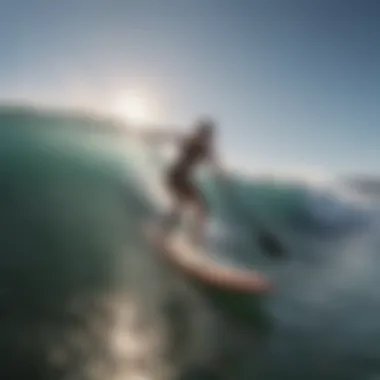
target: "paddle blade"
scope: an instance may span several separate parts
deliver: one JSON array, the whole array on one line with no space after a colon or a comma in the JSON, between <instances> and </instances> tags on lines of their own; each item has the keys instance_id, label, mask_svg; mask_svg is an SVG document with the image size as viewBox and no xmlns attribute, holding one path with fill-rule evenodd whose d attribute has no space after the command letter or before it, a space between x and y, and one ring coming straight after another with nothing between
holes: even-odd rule
<instances>
[{"instance_id":1,"label":"paddle blade","mask_svg":"<svg viewBox=\"0 0 380 380\"><path fill-rule=\"evenodd\" d=\"M284 248L277 238L275 236L264 231L261 231L258 238L259 244L262 248L266 254L272 257L283 257L286 253Z\"/></svg>"}]
</instances>

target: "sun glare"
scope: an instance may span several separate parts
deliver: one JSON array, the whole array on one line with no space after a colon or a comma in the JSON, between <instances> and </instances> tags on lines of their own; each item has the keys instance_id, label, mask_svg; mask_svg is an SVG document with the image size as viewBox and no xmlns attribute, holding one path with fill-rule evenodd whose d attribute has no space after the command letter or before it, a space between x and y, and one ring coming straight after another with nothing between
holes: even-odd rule
<instances>
[{"instance_id":1,"label":"sun glare","mask_svg":"<svg viewBox=\"0 0 380 380\"><path fill-rule=\"evenodd\" d=\"M136 124L141 124L149 122L151 118L151 113L148 104L142 98L135 96L129 96L121 99L117 102L114 108L114 112L116 116L121 118L126 121Z\"/></svg>"}]
</instances>

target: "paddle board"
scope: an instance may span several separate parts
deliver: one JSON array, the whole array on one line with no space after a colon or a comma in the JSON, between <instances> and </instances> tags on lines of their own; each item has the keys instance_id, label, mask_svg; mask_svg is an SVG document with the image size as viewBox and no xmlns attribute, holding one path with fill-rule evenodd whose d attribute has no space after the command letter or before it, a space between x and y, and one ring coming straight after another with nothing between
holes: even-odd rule
<instances>
[{"instance_id":1,"label":"paddle board","mask_svg":"<svg viewBox=\"0 0 380 380\"><path fill-rule=\"evenodd\" d=\"M241 293L253 293L260 294L268 292L272 289L272 285L271 281L257 271L237 268L234 268L225 264L219 263L207 256L205 249L191 242L184 232L180 230L173 232L163 240L160 236L158 228L150 228L148 231L148 238L159 251L172 263L188 275L212 286L223 288L229 291L235 291Z\"/></svg>"}]
</instances>

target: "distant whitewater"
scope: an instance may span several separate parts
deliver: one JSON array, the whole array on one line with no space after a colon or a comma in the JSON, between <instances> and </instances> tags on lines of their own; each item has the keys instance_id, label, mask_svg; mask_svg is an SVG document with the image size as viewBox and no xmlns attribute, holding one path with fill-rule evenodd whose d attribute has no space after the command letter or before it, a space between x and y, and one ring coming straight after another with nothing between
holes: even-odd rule
<instances>
[{"instance_id":1,"label":"distant whitewater","mask_svg":"<svg viewBox=\"0 0 380 380\"><path fill-rule=\"evenodd\" d=\"M272 276L278 284L278 291L266 300L219 293L188 281L163 263L145 240L141 229L145 222L161 216L165 203L165 192L159 181L166 160L120 123L87 115L43 112L17 108L0 109L0 173L1 231L0 290L2 317L0 325L0 378L96 378L201 379L373 379L380 375L379 329L380 297L376 290L380 284L378 212L374 199L356 183L340 180L317 187L298 181L238 177L234 172L224 184L202 171L197 178L211 211L207 234L216 252L242 265L254 267ZM264 225L286 245L290 253L285 260L273 262L262 254L257 244L257 225Z\"/></svg>"}]
</instances>

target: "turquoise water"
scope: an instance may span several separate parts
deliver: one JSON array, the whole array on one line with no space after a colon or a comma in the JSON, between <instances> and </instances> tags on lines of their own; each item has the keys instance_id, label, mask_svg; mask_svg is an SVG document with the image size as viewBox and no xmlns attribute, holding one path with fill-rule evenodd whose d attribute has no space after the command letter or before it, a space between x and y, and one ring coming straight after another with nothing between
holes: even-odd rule
<instances>
[{"instance_id":1,"label":"turquoise water","mask_svg":"<svg viewBox=\"0 0 380 380\"><path fill-rule=\"evenodd\" d=\"M154 179L157 171L147 150L134 144L124 135L114 132L115 126L106 122L65 115L30 114L17 111L0 114L0 173L1 231L0 290L1 304L0 341L0 377L10 379L190 379L376 379L380 374L380 298L378 290L380 284L377 227L351 228L332 227L326 228L323 218L315 216L309 202L310 189L301 186L232 178L224 187L206 176L199 179L211 207L210 238L225 256L231 254L237 263L257 267L276 281L277 289L273 295L262 299L218 291L188 279L167 266L145 240L142 227L147 220L157 216ZM274 260L265 256L257 244L257 224L263 223L279 237L290 253L284 260Z\"/></svg>"}]
</instances>

